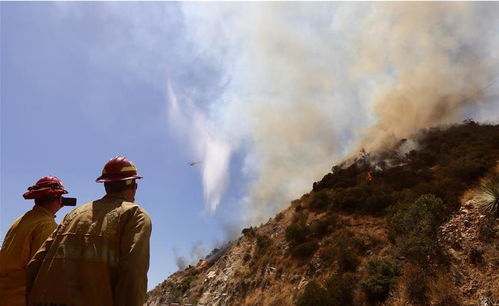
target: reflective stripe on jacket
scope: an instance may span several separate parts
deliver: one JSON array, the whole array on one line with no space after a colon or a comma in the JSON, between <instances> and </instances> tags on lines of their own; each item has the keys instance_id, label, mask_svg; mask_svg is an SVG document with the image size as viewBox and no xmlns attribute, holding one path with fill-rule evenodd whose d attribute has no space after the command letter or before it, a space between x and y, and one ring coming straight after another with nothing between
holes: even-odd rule
<instances>
[{"instance_id":1,"label":"reflective stripe on jacket","mask_svg":"<svg viewBox=\"0 0 499 306\"><path fill-rule=\"evenodd\" d=\"M151 232L151 222L147 213L139 205L114 196L106 195L104 198L78 207L67 215L57 229L47 240L28 265L28 280L27 289L29 297L29 305L62 304L79 306L88 305L96 306L127 305L137 306L143 305L147 288L147 272L149 265L149 240Z\"/></svg>"},{"instance_id":2,"label":"reflective stripe on jacket","mask_svg":"<svg viewBox=\"0 0 499 306\"><path fill-rule=\"evenodd\" d=\"M57 225L54 220L55 216L43 207L35 205L32 210L29 211L13 223L6 235L0 253L0 305L7 305L12 306L25 305L26 270L26 266L36 252L51 233L56 229Z\"/></svg>"}]
</instances>

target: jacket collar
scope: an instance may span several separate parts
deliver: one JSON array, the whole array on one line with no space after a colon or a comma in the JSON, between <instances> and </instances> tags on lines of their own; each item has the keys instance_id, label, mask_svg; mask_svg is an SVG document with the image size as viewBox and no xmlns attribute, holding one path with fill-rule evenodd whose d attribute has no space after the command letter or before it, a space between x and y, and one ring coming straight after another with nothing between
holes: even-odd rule
<instances>
[{"instance_id":1,"label":"jacket collar","mask_svg":"<svg viewBox=\"0 0 499 306\"><path fill-rule=\"evenodd\" d=\"M125 197L125 196L122 195L118 193L117 194L113 193L111 194L107 194L101 199L117 199L127 201Z\"/></svg>"},{"instance_id":2,"label":"jacket collar","mask_svg":"<svg viewBox=\"0 0 499 306\"><path fill-rule=\"evenodd\" d=\"M38 205L34 205L34 208L33 206L32 211L45 215L49 216L53 218L57 217L45 208L42 206Z\"/></svg>"}]
</instances>

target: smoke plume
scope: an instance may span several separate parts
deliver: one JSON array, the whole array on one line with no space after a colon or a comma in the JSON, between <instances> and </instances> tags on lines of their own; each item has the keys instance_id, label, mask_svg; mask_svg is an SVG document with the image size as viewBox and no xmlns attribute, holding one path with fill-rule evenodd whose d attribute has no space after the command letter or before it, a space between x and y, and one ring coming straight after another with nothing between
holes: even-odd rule
<instances>
[{"instance_id":1,"label":"smoke plume","mask_svg":"<svg viewBox=\"0 0 499 306\"><path fill-rule=\"evenodd\" d=\"M174 255L175 261L176 264L179 270L185 269L188 265L196 265L197 262L201 259L205 257L207 253L207 251L204 247L202 242L201 241L197 241L196 243L192 245L188 258L184 256L179 255L177 250L175 249L172 250Z\"/></svg>"},{"instance_id":2,"label":"smoke plume","mask_svg":"<svg viewBox=\"0 0 499 306\"><path fill-rule=\"evenodd\" d=\"M468 117L485 120L497 120L497 86L490 86L498 70L497 45L499 5L495 3L312 3L186 4L183 9L189 37L204 54L213 57L224 57L225 73L230 80L221 97L211 104L210 121L217 122L218 131L231 141L232 149L245 153L244 172L249 180L245 200L247 221L255 224L287 205L293 199L310 190L312 182L321 178L335 162L362 148L373 152L423 128L456 122ZM230 166L223 162L212 167Z\"/></svg>"},{"instance_id":3,"label":"smoke plume","mask_svg":"<svg viewBox=\"0 0 499 306\"><path fill-rule=\"evenodd\" d=\"M216 133L212 123L208 121L203 113L187 98L183 98L180 102L171 84L172 83L168 83L168 112L170 120L180 137L185 137L190 143L193 150L192 157L201 161L202 173L202 179L204 190L204 198L206 203L206 207L209 213L214 213L219 204L227 183L228 177L228 169L231 153L231 146L220 134Z\"/></svg>"},{"instance_id":4,"label":"smoke plume","mask_svg":"<svg viewBox=\"0 0 499 306\"><path fill-rule=\"evenodd\" d=\"M363 28L367 29L360 38L362 48L360 70L367 71L366 66L375 74L391 72L393 76L385 82L379 82L370 99L370 106L376 119L375 124L368 130L366 140L362 144L369 151L392 145L394 141L407 136L422 128L453 123L462 119L466 108L480 106L487 94L486 89L493 77L492 62L487 57L487 39L491 29L480 27L478 18L483 18L472 5L464 3L451 4L435 3L433 4L393 4L371 13L364 22ZM498 30L492 22L492 29ZM372 37L384 38L377 40Z\"/></svg>"}]
</instances>

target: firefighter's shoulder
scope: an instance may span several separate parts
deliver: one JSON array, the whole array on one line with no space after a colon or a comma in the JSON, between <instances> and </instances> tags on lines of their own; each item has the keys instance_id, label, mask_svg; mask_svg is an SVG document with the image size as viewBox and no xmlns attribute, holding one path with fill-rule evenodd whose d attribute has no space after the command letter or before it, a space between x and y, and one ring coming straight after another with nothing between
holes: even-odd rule
<instances>
[{"instance_id":1,"label":"firefighter's shoulder","mask_svg":"<svg viewBox=\"0 0 499 306\"><path fill-rule=\"evenodd\" d=\"M68 213L66 215L63 220L62 224L66 224L70 222L76 217L81 214L92 209L92 206L93 202L89 202L89 203L84 204L75 208Z\"/></svg>"},{"instance_id":2,"label":"firefighter's shoulder","mask_svg":"<svg viewBox=\"0 0 499 306\"><path fill-rule=\"evenodd\" d=\"M124 201L121 204L121 206L124 211L128 211L130 213L134 215L140 216L144 216L145 218L150 219L149 215L145 209L141 206L138 204L134 202L130 202Z\"/></svg>"}]
</instances>

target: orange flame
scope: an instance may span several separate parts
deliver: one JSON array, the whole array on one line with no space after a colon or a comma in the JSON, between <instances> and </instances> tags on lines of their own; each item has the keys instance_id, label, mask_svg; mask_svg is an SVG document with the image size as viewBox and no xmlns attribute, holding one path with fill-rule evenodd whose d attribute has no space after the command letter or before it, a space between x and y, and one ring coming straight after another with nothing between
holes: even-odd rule
<instances>
[{"instance_id":1,"label":"orange flame","mask_svg":"<svg viewBox=\"0 0 499 306\"><path fill-rule=\"evenodd\" d=\"M208 262L205 260L200 260L197 266L197 269L202 269L208 265Z\"/></svg>"}]
</instances>

